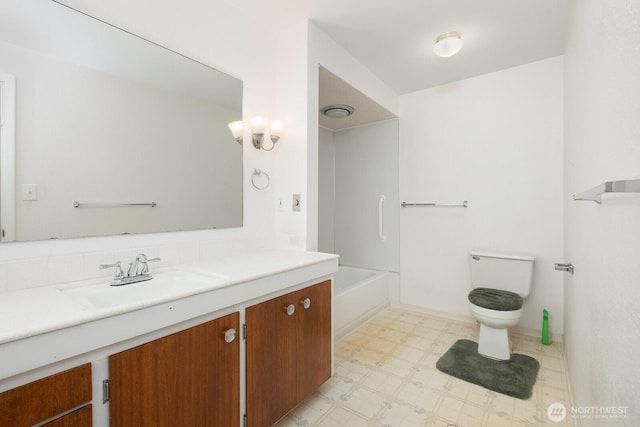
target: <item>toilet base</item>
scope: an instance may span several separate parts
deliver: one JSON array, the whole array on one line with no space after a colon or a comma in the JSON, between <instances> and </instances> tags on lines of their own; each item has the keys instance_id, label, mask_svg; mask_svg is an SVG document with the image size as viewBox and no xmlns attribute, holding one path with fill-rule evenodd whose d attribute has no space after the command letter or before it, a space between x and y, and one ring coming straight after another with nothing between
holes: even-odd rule
<instances>
[{"instance_id":1,"label":"toilet base","mask_svg":"<svg viewBox=\"0 0 640 427\"><path fill-rule=\"evenodd\" d=\"M508 329L506 328L496 329L481 323L478 347L478 353L484 356L500 360L506 360L510 359L511 353L511 348L508 335Z\"/></svg>"}]
</instances>

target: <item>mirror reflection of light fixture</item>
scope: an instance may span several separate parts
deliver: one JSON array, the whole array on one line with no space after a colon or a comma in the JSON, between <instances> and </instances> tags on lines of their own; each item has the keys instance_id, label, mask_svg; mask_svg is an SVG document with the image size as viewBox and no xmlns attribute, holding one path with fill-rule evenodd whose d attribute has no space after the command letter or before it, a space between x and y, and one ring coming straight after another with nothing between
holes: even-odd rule
<instances>
[{"instance_id":1,"label":"mirror reflection of light fixture","mask_svg":"<svg viewBox=\"0 0 640 427\"><path fill-rule=\"evenodd\" d=\"M279 120L275 120L269 121L261 117L253 117L251 120L251 130L253 146L257 149L262 149L266 151L271 151L282 136L283 130L283 123ZM269 138L273 144L267 149L264 142L267 125L269 123Z\"/></svg>"},{"instance_id":2,"label":"mirror reflection of light fixture","mask_svg":"<svg viewBox=\"0 0 640 427\"><path fill-rule=\"evenodd\" d=\"M242 145L243 139L243 122L244 121L241 120L237 121L231 122L227 125L231 132L235 140L241 145Z\"/></svg>"},{"instance_id":3,"label":"mirror reflection of light fixture","mask_svg":"<svg viewBox=\"0 0 640 427\"><path fill-rule=\"evenodd\" d=\"M460 33L455 31L441 33L436 39L435 46L434 44L433 50L436 55L442 57L449 57L454 55L460 51L463 46L463 42Z\"/></svg>"}]
</instances>

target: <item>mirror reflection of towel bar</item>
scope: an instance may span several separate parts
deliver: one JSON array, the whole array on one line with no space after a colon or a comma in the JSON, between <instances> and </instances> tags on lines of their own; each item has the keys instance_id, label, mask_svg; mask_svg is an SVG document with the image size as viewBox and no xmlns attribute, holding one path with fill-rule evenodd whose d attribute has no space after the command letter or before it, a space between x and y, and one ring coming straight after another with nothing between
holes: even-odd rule
<instances>
[{"instance_id":1,"label":"mirror reflection of towel bar","mask_svg":"<svg viewBox=\"0 0 640 427\"><path fill-rule=\"evenodd\" d=\"M157 202L143 203L86 203L82 203L74 200L73 205L74 208L102 208L135 207L151 207L153 208L157 206Z\"/></svg>"},{"instance_id":2,"label":"mirror reflection of towel bar","mask_svg":"<svg viewBox=\"0 0 640 427\"><path fill-rule=\"evenodd\" d=\"M464 208L468 207L468 201L465 200L460 203L412 203L402 202L400 206L404 208L409 207L422 207L426 206L435 207L464 207Z\"/></svg>"}]
</instances>

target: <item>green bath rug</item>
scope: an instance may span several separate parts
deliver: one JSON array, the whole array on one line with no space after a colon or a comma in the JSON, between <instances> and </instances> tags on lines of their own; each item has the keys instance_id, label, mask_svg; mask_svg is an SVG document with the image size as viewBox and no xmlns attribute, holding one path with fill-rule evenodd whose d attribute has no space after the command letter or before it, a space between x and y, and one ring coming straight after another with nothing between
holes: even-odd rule
<instances>
[{"instance_id":1,"label":"green bath rug","mask_svg":"<svg viewBox=\"0 0 640 427\"><path fill-rule=\"evenodd\" d=\"M436 362L437 369L445 373L468 382L473 383L496 392L521 399L527 399L531 397L533 386L536 380L539 367L538 361L529 356L518 354L512 354L510 360L493 360L477 353L478 344L470 340L460 339Z\"/></svg>"}]
</instances>

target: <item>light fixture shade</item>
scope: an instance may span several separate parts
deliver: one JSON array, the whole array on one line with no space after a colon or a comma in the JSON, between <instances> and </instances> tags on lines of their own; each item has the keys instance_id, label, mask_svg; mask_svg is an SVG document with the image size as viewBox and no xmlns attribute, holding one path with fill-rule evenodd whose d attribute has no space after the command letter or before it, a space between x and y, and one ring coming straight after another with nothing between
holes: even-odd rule
<instances>
[{"instance_id":1,"label":"light fixture shade","mask_svg":"<svg viewBox=\"0 0 640 427\"><path fill-rule=\"evenodd\" d=\"M230 130L234 138L242 137L243 135L243 123L240 119L239 121L229 122L228 127Z\"/></svg>"},{"instance_id":2,"label":"light fixture shade","mask_svg":"<svg viewBox=\"0 0 640 427\"><path fill-rule=\"evenodd\" d=\"M282 121L278 120L271 120L270 123L270 134L271 138L275 137L279 139L282 135L283 129L283 125Z\"/></svg>"},{"instance_id":3,"label":"light fixture shade","mask_svg":"<svg viewBox=\"0 0 640 427\"><path fill-rule=\"evenodd\" d=\"M252 118L251 119L251 124L252 134L264 134L265 132L266 121L264 118L260 117L254 117Z\"/></svg>"},{"instance_id":4,"label":"light fixture shade","mask_svg":"<svg viewBox=\"0 0 640 427\"><path fill-rule=\"evenodd\" d=\"M453 31L440 34L437 38L433 50L436 55L442 57L449 57L454 55L460 51L463 46L463 42L460 33Z\"/></svg>"},{"instance_id":5,"label":"light fixture shade","mask_svg":"<svg viewBox=\"0 0 640 427\"><path fill-rule=\"evenodd\" d=\"M243 122L244 121L241 120L237 121L231 122L227 125L233 136L239 144L242 144L243 136Z\"/></svg>"}]
</instances>

